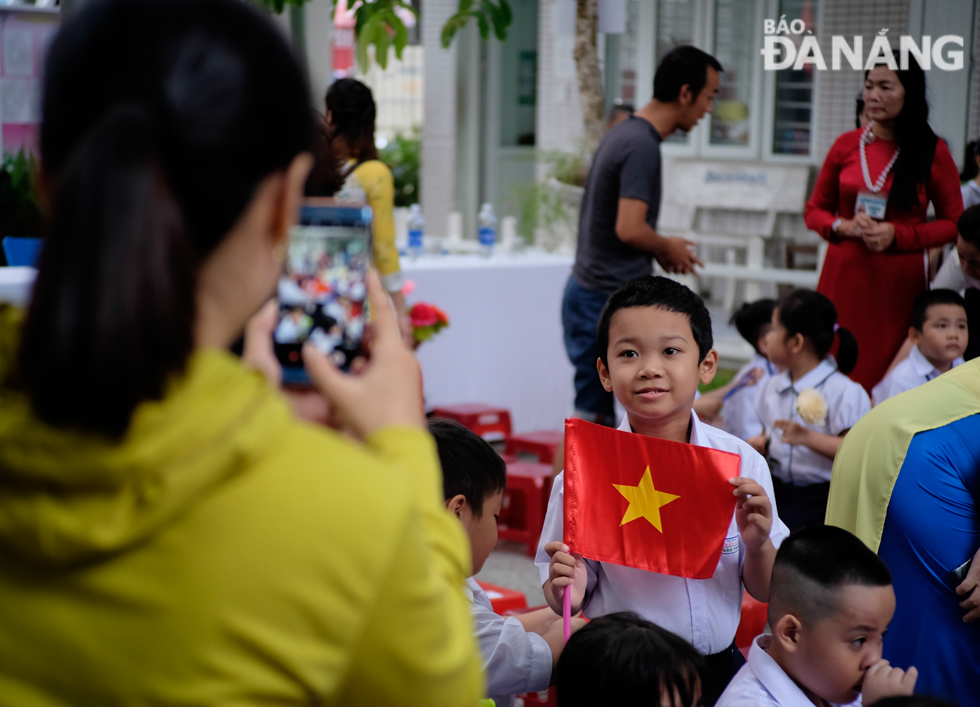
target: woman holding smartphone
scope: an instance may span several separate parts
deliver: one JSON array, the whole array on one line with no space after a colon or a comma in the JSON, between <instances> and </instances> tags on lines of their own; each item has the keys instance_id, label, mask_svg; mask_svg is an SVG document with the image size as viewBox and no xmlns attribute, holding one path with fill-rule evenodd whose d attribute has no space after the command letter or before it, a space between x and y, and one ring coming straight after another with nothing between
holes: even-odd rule
<instances>
[{"instance_id":1,"label":"woman holding smartphone","mask_svg":"<svg viewBox=\"0 0 980 707\"><path fill-rule=\"evenodd\" d=\"M482 687L464 586L469 560L464 536L440 506L438 458L424 426L418 366L403 343L377 276L368 281L376 320L370 359L357 377L343 375L314 350L302 352L310 377L361 442L295 420L278 391L226 351L250 317L273 294L310 165L311 121L305 83L287 45L266 19L238 0L95 0L69 19L55 39L46 63L41 134L43 189L51 220L29 311L0 308L0 652L0 694L17 703L475 705Z\"/></svg>"}]
</instances>

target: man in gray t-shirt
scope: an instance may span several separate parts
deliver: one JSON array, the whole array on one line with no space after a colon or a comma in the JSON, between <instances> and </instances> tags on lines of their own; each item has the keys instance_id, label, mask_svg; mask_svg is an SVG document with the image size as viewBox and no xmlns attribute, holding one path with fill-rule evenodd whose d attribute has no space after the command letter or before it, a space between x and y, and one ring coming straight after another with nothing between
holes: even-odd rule
<instances>
[{"instance_id":1,"label":"man in gray t-shirt","mask_svg":"<svg viewBox=\"0 0 980 707\"><path fill-rule=\"evenodd\" d=\"M655 231L661 198L661 173L660 142L676 130L689 131L713 106L713 97L718 92L720 65L713 57L691 46L677 47L663 57L655 75L653 100L630 117L610 130L597 148L588 176L580 214L576 260L564 294L562 315L566 350L575 368L576 417L615 426L612 393L604 389L597 373L596 327L600 311L609 295L632 278L650 274L654 257L667 272L689 273L702 262L692 254L689 240L662 237Z\"/></svg>"}]
</instances>

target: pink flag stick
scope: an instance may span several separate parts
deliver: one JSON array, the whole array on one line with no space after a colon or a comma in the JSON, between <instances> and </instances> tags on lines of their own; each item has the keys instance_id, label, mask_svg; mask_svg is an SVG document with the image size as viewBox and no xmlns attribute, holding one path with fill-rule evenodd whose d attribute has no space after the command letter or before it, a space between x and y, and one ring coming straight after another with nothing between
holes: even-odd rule
<instances>
[{"instance_id":1,"label":"pink flag stick","mask_svg":"<svg viewBox=\"0 0 980 707\"><path fill-rule=\"evenodd\" d=\"M567 643L571 635L571 585L565 585L563 592L563 629L564 643Z\"/></svg>"}]
</instances>

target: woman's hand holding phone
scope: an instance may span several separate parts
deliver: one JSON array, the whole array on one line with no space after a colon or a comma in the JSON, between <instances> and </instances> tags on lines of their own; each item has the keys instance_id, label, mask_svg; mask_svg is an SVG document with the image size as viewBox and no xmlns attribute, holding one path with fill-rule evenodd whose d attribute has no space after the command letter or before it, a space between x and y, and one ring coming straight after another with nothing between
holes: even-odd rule
<instances>
[{"instance_id":1,"label":"woman's hand holding phone","mask_svg":"<svg viewBox=\"0 0 980 707\"><path fill-rule=\"evenodd\" d=\"M277 324L279 307L276 300L270 300L261 310L250 318L245 327L244 344L242 362L247 366L261 372L274 387L279 388L282 384L282 367L273 349L273 333ZM310 387L286 387L283 392L290 401L294 413L301 419L337 428L341 427L328 403L317 389Z\"/></svg>"},{"instance_id":2,"label":"woman's hand holding phone","mask_svg":"<svg viewBox=\"0 0 980 707\"><path fill-rule=\"evenodd\" d=\"M362 439L386 427L399 426L424 427L425 422L420 371L417 360L402 340L396 318L376 272L372 270L367 277L367 288L372 315L363 344L368 352L367 360L354 362L351 375L343 373L309 343L303 347L303 361L310 379L335 410L340 420Z\"/></svg>"}]
</instances>

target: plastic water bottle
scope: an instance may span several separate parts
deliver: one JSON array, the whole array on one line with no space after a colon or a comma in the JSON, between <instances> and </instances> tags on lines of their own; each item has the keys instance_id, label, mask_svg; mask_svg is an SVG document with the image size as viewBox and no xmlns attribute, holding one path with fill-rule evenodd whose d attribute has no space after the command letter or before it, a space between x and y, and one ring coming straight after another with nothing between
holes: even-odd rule
<instances>
[{"instance_id":1,"label":"plastic water bottle","mask_svg":"<svg viewBox=\"0 0 980 707\"><path fill-rule=\"evenodd\" d=\"M421 212L419 204L411 204L407 225L408 231L408 254L414 260L421 256L424 251L424 218Z\"/></svg>"},{"instance_id":2,"label":"plastic water bottle","mask_svg":"<svg viewBox=\"0 0 980 707\"><path fill-rule=\"evenodd\" d=\"M497 219L493 211L493 206L489 203L484 203L478 217L479 231L478 229L479 251L483 257L491 257L497 233Z\"/></svg>"}]
</instances>

